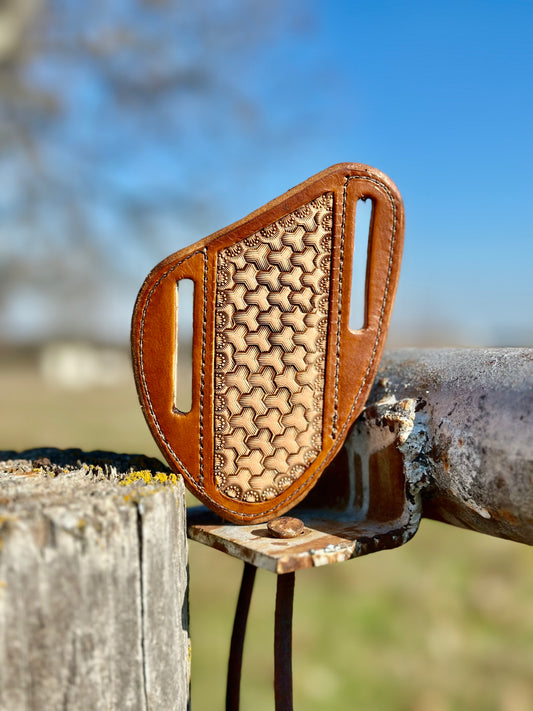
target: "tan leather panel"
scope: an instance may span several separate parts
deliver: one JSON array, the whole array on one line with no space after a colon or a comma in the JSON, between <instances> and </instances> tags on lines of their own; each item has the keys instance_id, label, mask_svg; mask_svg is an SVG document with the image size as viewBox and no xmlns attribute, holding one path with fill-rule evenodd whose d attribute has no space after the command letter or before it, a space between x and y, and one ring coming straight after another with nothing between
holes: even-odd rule
<instances>
[{"instance_id":1,"label":"tan leather panel","mask_svg":"<svg viewBox=\"0 0 533 711\"><path fill-rule=\"evenodd\" d=\"M136 381L145 417L158 444L171 466L182 474L193 493L223 517L236 522L263 521L283 513L303 497L338 450L348 428L364 405L381 356L398 279L403 235L403 207L395 185L379 171L357 164L340 164L321 173L237 223L164 260L150 273L138 296L132 322L132 349ZM194 280L193 403L190 413L178 413L173 405L176 337L175 298L176 282L185 277ZM353 333L348 326L356 203L360 197L373 200L373 220L367 266L366 327Z\"/></svg>"},{"instance_id":2,"label":"tan leather panel","mask_svg":"<svg viewBox=\"0 0 533 711\"><path fill-rule=\"evenodd\" d=\"M215 339L215 443L214 474L216 486L226 497L251 502L273 499L298 480L318 455L322 447L324 384L329 303L329 276L331 265L331 238L333 193L326 193L251 236L219 252L217 258L216 334Z\"/></svg>"}]
</instances>

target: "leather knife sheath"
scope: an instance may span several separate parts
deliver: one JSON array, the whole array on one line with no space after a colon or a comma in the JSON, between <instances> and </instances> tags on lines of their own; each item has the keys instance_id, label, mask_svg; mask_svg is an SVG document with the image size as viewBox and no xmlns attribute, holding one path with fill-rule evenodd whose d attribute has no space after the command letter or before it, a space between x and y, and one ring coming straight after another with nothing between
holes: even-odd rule
<instances>
[{"instance_id":1,"label":"leather knife sheath","mask_svg":"<svg viewBox=\"0 0 533 711\"><path fill-rule=\"evenodd\" d=\"M341 447L349 428L363 407L373 381L383 349L399 275L404 226L403 204L397 188L386 175L366 165L345 163L323 171L238 222L163 260L147 277L137 299L132 320L132 349L135 378L142 409L156 442L172 469L182 474L188 488L201 501L224 518L235 523L262 522L283 514L304 497ZM189 412L181 412L175 405L177 343L176 288L184 278L193 281L192 402ZM361 330L349 330L349 317L357 201L372 200L372 213L367 256L365 319Z\"/></svg>"}]
</instances>

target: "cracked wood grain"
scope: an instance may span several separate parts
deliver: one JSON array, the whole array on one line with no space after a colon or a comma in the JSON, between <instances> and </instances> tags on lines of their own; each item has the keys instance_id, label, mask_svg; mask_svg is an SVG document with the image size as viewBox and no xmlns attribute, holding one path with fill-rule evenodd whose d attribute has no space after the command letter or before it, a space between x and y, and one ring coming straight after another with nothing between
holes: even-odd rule
<instances>
[{"instance_id":1,"label":"cracked wood grain","mask_svg":"<svg viewBox=\"0 0 533 711\"><path fill-rule=\"evenodd\" d=\"M0 709L12 711L62 710L69 711L151 711L186 710L189 703L189 650L184 493L182 482L157 461L133 456L48 449L22 453L0 452Z\"/></svg>"}]
</instances>

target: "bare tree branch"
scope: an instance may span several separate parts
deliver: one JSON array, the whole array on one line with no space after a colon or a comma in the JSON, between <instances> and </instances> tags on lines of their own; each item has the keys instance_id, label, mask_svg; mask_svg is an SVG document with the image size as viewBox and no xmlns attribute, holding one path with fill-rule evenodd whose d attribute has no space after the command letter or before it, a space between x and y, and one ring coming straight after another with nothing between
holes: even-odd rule
<instances>
[{"instance_id":1,"label":"bare tree branch","mask_svg":"<svg viewBox=\"0 0 533 711\"><path fill-rule=\"evenodd\" d=\"M172 218L181 225L200 220L206 209L205 196L193 194L190 186L200 181L205 171L217 165L216 156L206 159L206 145L220 146L234 130L256 132L261 125L261 113L236 78L235 68L252 59L257 47L274 40L286 22L296 21L302 11L297 3L289 8L279 0L265 3L261 0L198 1L193 5L167 0L94 0L85 4L64 0L6 0L0 7L0 184L11 186L0 198L0 238L11 246L4 250L4 267L0 287L0 306L15 283L41 287L44 292L59 293L58 280L64 285L84 284L80 293L93 293L111 261L108 256L124 250L124 239L111 247L111 233L126 235L130 250L153 252ZM33 253L46 253L47 269L31 258L22 257L17 244L31 240ZM132 261L122 255L113 262L114 275L122 269L125 276L132 271ZM82 253L87 267L81 276L76 265Z\"/></svg>"}]
</instances>

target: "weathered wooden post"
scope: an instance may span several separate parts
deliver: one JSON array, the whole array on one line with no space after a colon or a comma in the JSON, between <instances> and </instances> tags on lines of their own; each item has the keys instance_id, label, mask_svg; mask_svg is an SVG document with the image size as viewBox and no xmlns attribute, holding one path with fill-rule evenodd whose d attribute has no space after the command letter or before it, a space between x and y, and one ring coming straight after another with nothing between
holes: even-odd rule
<instances>
[{"instance_id":1,"label":"weathered wooden post","mask_svg":"<svg viewBox=\"0 0 533 711\"><path fill-rule=\"evenodd\" d=\"M0 454L0 710L5 711L53 711L61 709L76 711L182 711L189 707L189 650L187 580L187 552L183 482L157 461L143 457L53 449Z\"/></svg>"}]
</instances>

